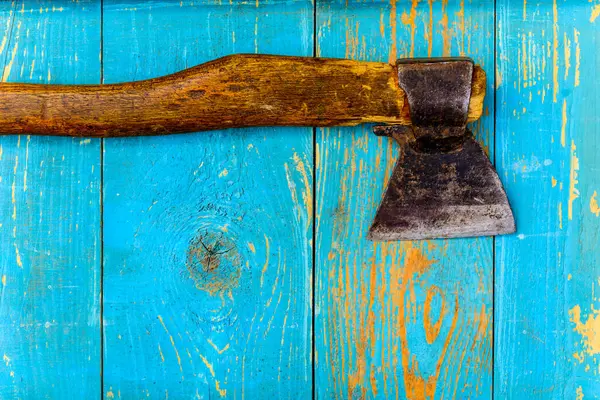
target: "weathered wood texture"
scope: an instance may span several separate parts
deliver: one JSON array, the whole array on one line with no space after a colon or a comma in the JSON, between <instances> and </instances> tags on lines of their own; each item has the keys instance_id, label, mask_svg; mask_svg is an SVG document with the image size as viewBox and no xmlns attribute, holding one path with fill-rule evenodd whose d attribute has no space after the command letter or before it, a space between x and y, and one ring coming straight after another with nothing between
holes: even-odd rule
<instances>
[{"instance_id":1,"label":"weathered wood texture","mask_svg":"<svg viewBox=\"0 0 600 400\"><path fill-rule=\"evenodd\" d=\"M99 86L87 85L58 86L21 84L0 84L0 131L13 133L104 137L133 135L137 136L189 132L237 127L268 126L313 126L356 125L362 123L377 122L411 124L405 93L399 88L396 66L387 63L245 54L227 56L168 76L141 81ZM485 93L485 73L479 67L473 72L472 101L469 110L469 118L472 122L480 117Z\"/></svg>"},{"instance_id":2,"label":"weathered wood texture","mask_svg":"<svg viewBox=\"0 0 600 400\"><path fill-rule=\"evenodd\" d=\"M248 399L309 398L311 391L311 334L312 138L311 128L264 128L163 137L105 140L104 169L104 315L105 319L104 394L113 398L227 398ZM134 10L120 2L107 1L104 14L104 76L107 83L140 79L170 73L234 52L259 52L309 56L312 52L312 6L310 2L265 2L246 4L157 2L137 3Z\"/></svg>"},{"instance_id":3,"label":"weathered wood texture","mask_svg":"<svg viewBox=\"0 0 600 400\"><path fill-rule=\"evenodd\" d=\"M488 238L376 244L365 241L365 235L392 170L397 154L396 144L390 140L375 137L368 125L355 128L317 129L316 246L316 323L315 327L316 363L315 385L318 398L379 398L383 399L490 398L492 365L492 240ZM490 72L493 68L494 5L492 0L467 4L463 2L379 2L368 6L352 1L322 1L317 4L317 56L390 62L398 57L469 55ZM472 128L486 145L493 145L493 95L486 99L484 117ZM493 78L488 81L488 91L493 92Z\"/></svg>"},{"instance_id":4,"label":"weathered wood texture","mask_svg":"<svg viewBox=\"0 0 600 400\"><path fill-rule=\"evenodd\" d=\"M599 179L600 129L597 74L600 10L598 1L545 0L541 2L497 0L497 113L496 160L517 218L518 233L496 240L495 378L492 390L492 239L373 244L363 239L397 155L395 142L373 136L368 126L317 130L317 186L312 188L312 135L308 128L264 128L177 136L105 140L104 169L104 372L100 372L100 141L28 136L0 137L0 376L0 398L100 398L102 378L105 398L311 398L311 290L312 198L316 198L315 387L317 398L484 398L511 399L598 398L599 384ZM104 55L106 82L139 80L174 72L230 53L253 52L311 56L314 36L320 56L389 62L400 56L471 55L488 73L488 94L494 90L494 1L389 2L318 1L316 31L313 36L313 5L309 1L237 2L119 2L105 0ZM24 2L0 3L0 58L3 81L42 83L98 83L100 78L100 4L96 2ZM487 95L483 117L473 128L494 159L494 98Z\"/></svg>"},{"instance_id":5,"label":"weathered wood texture","mask_svg":"<svg viewBox=\"0 0 600 400\"><path fill-rule=\"evenodd\" d=\"M1 136L0 142L0 355L3 360L0 366L0 399L93 398L100 391L100 325L99 268L100 240L99 141L31 136ZM3 81L42 83L99 83L100 77L100 8L97 2L62 3L31 1L0 2L0 71Z\"/></svg>"},{"instance_id":6,"label":"weathered wood texture","mask_svg":"<svg viewBox=\"0 0 600 400\"><path fill-rule=\"evenodd\" d=\"M538 2L498 1L497 28L498 54L497 164L515 212L518 230L517 235L496 238L495 398L591 399L600 397L600 305L598 296L600 284L600 212L598 196L600 189L600 87L597 70L600 63L600 2L549 0Z\"/></svg>"}]
</instances>

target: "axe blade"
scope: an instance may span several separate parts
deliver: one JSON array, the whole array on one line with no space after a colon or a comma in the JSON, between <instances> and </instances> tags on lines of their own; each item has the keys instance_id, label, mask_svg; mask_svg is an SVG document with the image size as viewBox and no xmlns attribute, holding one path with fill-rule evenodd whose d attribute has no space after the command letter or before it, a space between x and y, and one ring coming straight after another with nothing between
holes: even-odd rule
<instances>
[{"instance_id":1,"label":"axe blade","mask_svg":"<svg viewBox=\"0 0 600 400\"><path fill-rule=\"evenodd\" d=\"M513 215L507 197L497 174L481 146L472 137L468 137L460 149L450 152L439 152L429 153L414 150L410 145L404 145L372 225L369 230L367 238L374 241L390 241L483 236L505 234L516 232Z\"/></svg>"}]
</instances>

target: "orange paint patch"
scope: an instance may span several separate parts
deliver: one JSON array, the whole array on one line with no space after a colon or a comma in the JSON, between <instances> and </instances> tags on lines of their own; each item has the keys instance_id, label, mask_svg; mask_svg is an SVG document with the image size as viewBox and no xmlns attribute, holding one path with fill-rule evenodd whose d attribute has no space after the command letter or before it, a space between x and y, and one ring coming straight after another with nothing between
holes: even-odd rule
<instances>
[{"instance_id":1,"label":"orange paint patch","mask_svg":"<svg viewBox=\"0 0 600 400\"><path fill-rule=\"evenodd\" d=\"M412 400L429 399L433 399L435 394L436 384L436 377L431 376L427 379L422 378L421 376L417 375L412 368L408 373L405 373L405 382L407 398Z\"/></svg>"},{"instance_id":2,"label":"orange paint patch","mask_svg":"<svg viewBox=\"0 0 600 400\"><path fill-rule=\"evenodd\" d=\"M571 142L571 147L570 170L569 195L568 202L568 219L572 221L573 209L573 203L579 196L579 191L576 186L578 184L578 180L579 160L575 153L576 147L573 140Z\"/></svg>"},{"instance_id":3,"label":"orange paint patch","mask_svg":"<svg viewBox=\"0 0 600 400\"><path fill-rule=\"evenodd\" d=\"M425 38L427 42L428 46L428 57L431 57L432 53L433 39L433 0L428 0L429 10L429 18L428 29L425 34Z\"/></svg>"},{"instance_id":4,"label":"orange paint patch","mask_svg":"<svg viewBox=\"0 0 600 400\"><path fill-rule=\"evenodd\" d=\"M465 14L465 1L461 0L460 5L460 10L456 13L456 17L459 21L458 26L461 37L460 44L460 56L466 56L465 47L465 37L466 33Z\"/></svg>"},{"instance_id":5,"label":"orange paint patch","mask_svg":"<svg viewBox=\"0 0 600 400\"><path fill-rule=\"evenodd\" d=\"M442 26L443 48L443 56L446 57L450 56L451 50L451 39L452 33L448 26L448 22L449 20L448 15L446 9L448 2L448 0L442 0L442 17L440 23Z\"/></svg>"},{"instance_id":6,"label":"orange paint patch","mask_svg":"<svg viewBox=\"0 0 600 400\"><path fill-rule=\"evenodd\" d=\"M553 66L553 102L556 103L559 89L558 74L559 65L558 64L558 41L559 43L558 34L559 27L558 24L558 12L556 0L554 0L553 3L553 50L552 54Z\"/></svg>"},{"instance_id":7,"label":"orange paint patch","mask_svg":"<svg viewBox=\"0 0 600 400\"><path fill-rule=\"evenodd\" d=\"M569 312L570 321L575 324L573 330L582 336L581 342L584 348L585 353L592 356L600 354L600 311L596 310L592 307L587 319L588 320L582 321L581 310L580 306L576 304Z\"/></svg>"},{"instance_id":8,"label":"orange paint patch","mask_svg":"<svg viewBox=\"0 0 600 400\"><path fill-rule=\"evenodd\" d=\"M312 216L312 190L311 181L307 172L303 161L296 152L293 153L293 159L296 171L300 173L302 181L304 185L304 189L301 194L304 204L306 211L306 216ZM307 229L311 222L310 218L306 218L307 222Z\"/></svg>"},{"instance_id":9,"label":"orange paint patch","mask_svg":"<svg viewBox=\"0 0 600 400\"><path fill-rule=\"evenodd\" d=\"M176 356L180 371L181 372L183 373L183 367L182 369L181 359L173 338L165 324L161 315L158 315L157 318L168 336L169 336L170 341ZM183 380L183 376L182 374L182 378Z\"/></svg>"},{"instance_id":10,"label":"orange paint patch","mask_svg":"<svg viewBox=\"0 0 600 400\"><path fill-rule=\"evenodd\" d=\"M566 131L568 118L567 117L567 102L565 98L563 101L562 109L562 113L561 134L561 146L564 147L566 146Z\"/></svg>"},{"instance_id":11,"label":"orange paint patch","mask_svg":"<svg viewBox=\"0 0 600 400\"><path fill-rule=\"evenodd\" d=\"M590 199L590 211L598 217L599 215L600 217L600 207L597 201L597 193L595 190L594 192Z\"/></svg>"},{"instance_id":12,"label":"orange paint patch","mask_svg":"<svg viewBox=\"0 0 600 400\"><path fill-rule=\"evenodd\" d=\"M443 297L443 295L438 287L433 284L429 289L428 287L424 308L424 316L423 320L427 343L432 344L436 340L440 333L441 327L445 312L445 303ZM435 295L442 297L442 305L441 310L436 322L432 324L431 317L431 303Z\"/></svg>"},{"instance_id":13,"label":"orange paint patch","mask_svg":"<svg viewBox=\"0 0 600 400\"><path fill-rule=\"evenodd\" d=\"M484 338L491 335L490 315L488 313L486 309L485 304L482 304L480 312L475 314L474 319L475 322L478 323L477 329L475 337L476 340L482 338Z\"/></svg>"},{"instance_id":14,"label":"orange paint patch","mask_svg":"<svg viewBox=\"0 0 600 400\"><path fill-rule=\"evenodd\" d=\"M388 60L390 64L395 64L397 57L397 19L396 12L397 14L396 4L396 0L390 0L390 23L391 31L390 35L391 37L391 41L389 53L389 58Z\"/></svg>"},{"instance_id":15,"label":"orange paint patch","mask_svg":"<svg viewBox=\"0 0 600 400\"><path fill-rule=\"evenodd\" d=\"M426 257L423 253L421 249L416 248L411 245L406 252L406 256L404 266L403 277L407 280L411 279L415 275L419 275L424 273L430 266L436 262L436 260L431 260Z\"/></svg>"},{"instance_id":16,"label":"orange paint patch","mask_svg":"<svg viewBox=\"0 0 600 400\"><path fill-rule=\"evenodd\" d=\"M522 59L521 61L522 63L523 88L527 88L528 84L528 80L527 59L527 47L526 36L524 33L522 36L521 34L522 47L521 51Z\"/></svg>"},{"instance_id":17,"label":"orange paint patch","mask_svg":"<svg viewBox=\"0 0 600 400\"><path fill-rule=\"evenodd\" d=\"M562 229L563 227L563 217L562 206L562 202L559 202L557 207L557 211L559 220L559 228Z\"/></svg>"},{"instance_id":18,"label":"orange paint patch","mask_svg":"<svg viewBox=\"0 0 600 400\"><path fill-rule=\"evenodd\" d=\"M575 67L575 71L574 86L577 87L580 85L580 74L581 54L581 50L579 42L579 34L580 34L578 30L574 28L574 39L576 47L575 54L575 63L576 61Z\"/></svg>"},{"instance_id":19,"label":"orange paint patch","mask_svg":"<svg viewBox=\"0 0 600 400\"><path fill-rule=\"evenodd\" d=\"M394 304L398 311L397 329L401 345L400 353L407 398L412 399L422 399L433 398L435 393L440 370L451 338L455 329L458 316L458 297L454 309L454 313L449 331L444 341L443 347L438 357L434 374L426 378L421 375L418 370L418 362L412 354L408 345L407 325L410 321L410 314L417 311L414 289L415 280L427 271L436 261L428 258L421 249L414 247L409 242L405 254L403 269L392 268L392 286L391 290ZM427 342L433 342L439 334L438 323L440 327L445 313L444 310L438 321L432 324L430 320L426 328ZM429 305L431 302L434 294L439 292L442 296L440 289L431 287L428 291ZM424 311L427 319L430 312L430 305L426 307L428 311Z\"/></svg>"},{"instance_id":20,"label":"orange paint patch","mask_svg":"<svg viewBox=\"0 0 600 400\"><path fill-rule=\"evenodd\" d=\"M594 5L592 9L589 21L592 23L600 16L600 4L596 4L598 5Z\"/></svg>"},{"instance_id":21,"label":"orange paint patch","mask_svg":"<svg viewBox=\"0 0 600 400\"><path fill-rule=\"evenodd\" d=\"M414 40L416 28L416 24L417 8L420 0L412 0L410 12L409 14L403 12L401 19L403 24L409 26L411 34L410 38L411 47L409 56L414 58Z\"/></svg>"},{"instance_id":22,"label":"orange paint patch","mask_svg":"<svg viewBox=\"0 0 600 400\"><path fill-rule=\"evenodd\" d=\"M358 21L354 27L351 26L348 18L346 18L346 38L345 42L346 46L345 53L345 59L356 59L358 56L359 37L358 30L359 26Z\"/></svg>"},{"instance_id":23,"label":"orange paint patch","mask_svg":"<svg viewBox=\"0 0 600 400\"><path fill-rule=\"evenodd\" d=\"M357 364L356 371L348 377L348 398L351 399L355 398L357 391L361 391L361 399L366 395L366 389L358 386L364 381L367 372L366 353L367 346L370 346L372 351L374 350L375 322L375 313L373 307L375 298L377 277L377 273L379 266L373 257L371 264L369 280L369 287L366 293L369 295L367 300L365 292L363 292L362 304L366 305L367 313L367 320L365 325L361 325L359 332L359 339L356 345L356 356ZM371 371L370 377L371 387L371 391L375 397L377 394L377 389L373 375L374 371Z\"/></svg>"},{"instance_id":24,"label":"orange paint patch","mask_svg":"<svg viewBox=\"0 0 600 400\"><path fill-rule=\"evenodd\" d=\"M564 47L565 69L564 77L565 81L568 77L570 68L571 47L571 43L567 36L566 31L564 34Z\"/></svg>"}]
</instances>

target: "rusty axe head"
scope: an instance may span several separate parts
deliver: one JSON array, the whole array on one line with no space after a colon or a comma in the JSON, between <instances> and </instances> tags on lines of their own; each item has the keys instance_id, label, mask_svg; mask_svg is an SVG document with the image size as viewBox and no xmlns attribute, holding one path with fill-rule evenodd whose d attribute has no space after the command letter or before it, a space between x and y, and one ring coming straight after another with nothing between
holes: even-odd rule
<instances>
[{"instance_id":1,"label":"rusty axe head","mask_svg":"<svg viewBox=\"0 0 600 400\"><path fill-rule=\"evenodd\" d=\"M514 218L504 190L497 174L480 144L475 141L466 127L473 73L473 63L470 59L457 58L453 59L423 59L401 60L397 61L399 84L408 97L412 126L391 125L375 127L375 134L393 137L401 143L401 152L386 190L367 237L371 240L381 241L465 237L505 234L515 232Z\"/></svg>"}]
</instances>

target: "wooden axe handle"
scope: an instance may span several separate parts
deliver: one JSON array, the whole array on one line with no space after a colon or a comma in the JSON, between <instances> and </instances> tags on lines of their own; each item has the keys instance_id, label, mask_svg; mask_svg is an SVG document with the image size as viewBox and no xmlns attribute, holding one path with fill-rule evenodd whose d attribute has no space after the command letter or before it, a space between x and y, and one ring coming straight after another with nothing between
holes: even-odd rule
<instances>
[{"instance_id":1,"label":"wooden axe handle","mask_svg":"<svg viewBox=\"0 0 600 400\"><path fill-rule=\"evenodd\" d=\"M399 88L396 67L386 63L345 60L261 55L234 55L221 58L171 75L149 80L109 85L57 85L0 83L0 134L30 134L97 137L156 135L238 127L263 126L318 126L355 125L363 123L411 124L405 93ZM473 121L481 117L485 92L485 71L475 66L468 120Z\"/></svg>"}]
</instances>

